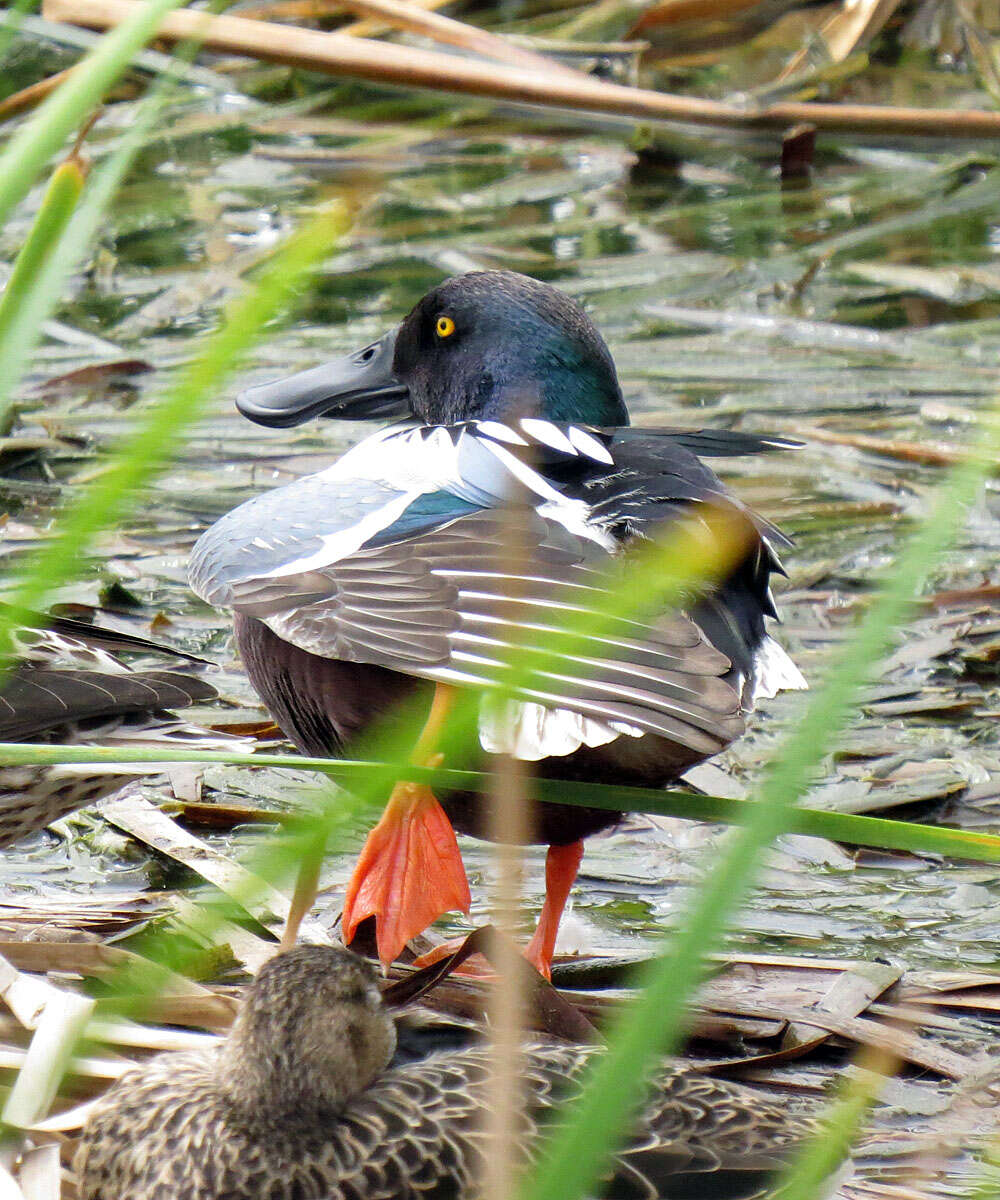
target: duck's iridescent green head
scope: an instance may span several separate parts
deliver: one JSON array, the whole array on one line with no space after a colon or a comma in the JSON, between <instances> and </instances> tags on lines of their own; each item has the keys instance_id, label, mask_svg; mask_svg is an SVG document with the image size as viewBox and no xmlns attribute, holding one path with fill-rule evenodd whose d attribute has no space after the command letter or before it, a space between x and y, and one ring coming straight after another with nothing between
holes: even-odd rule
<instances>
[{"instance_id":1,"label":"duck's iridescent green head","mask_svg":"<svg viewBox=\"0 0 1000 1200\"><path fill-rule=\"evenodd\" d=\"M407 385L412 412L429 423L455 423L470 419L502 419L510 415L528 415L600 425L625 425L628 420L611 354L597 329L579 306L561 291L517 273L497 271L472 273L449 280L424 297L405 320L396 338L393 373Z\"/></svg>"},{"instance_id":2,"label":"duck's iridescent green head","mask_svg":"<svg viewBox=\"0 0 1000 1200\"><path fill-rule=\"evenodd\" d=\"M611 354L594 325L579 306L559 290L514 272L488 271L453 277L428 293L395 330L362 351L279 382L247 390L237 400L241 413L265 425L294 425L318 415L343 419L412 415L432 425L533 415L553 420L611 426L629 423Z\"/></svg>"}]
</instances>

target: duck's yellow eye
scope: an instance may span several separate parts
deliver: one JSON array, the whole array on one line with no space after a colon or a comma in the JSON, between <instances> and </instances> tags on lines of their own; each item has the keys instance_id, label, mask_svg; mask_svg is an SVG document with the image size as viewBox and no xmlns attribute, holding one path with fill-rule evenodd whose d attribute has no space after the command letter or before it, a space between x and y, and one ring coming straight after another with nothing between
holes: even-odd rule
<instances>
[{"instance_id":1,"label":"duck's yellow eye","mask_svg":"<svg viewBox=\"0 0 1000 1200\"><path fill-rule=\"evenodd\" d=\"M455 323L449 316L441 316L437 319L436 326L437 335L441 338L446 338L451 336L455 331Z\"/></svg>"}]
</instances>

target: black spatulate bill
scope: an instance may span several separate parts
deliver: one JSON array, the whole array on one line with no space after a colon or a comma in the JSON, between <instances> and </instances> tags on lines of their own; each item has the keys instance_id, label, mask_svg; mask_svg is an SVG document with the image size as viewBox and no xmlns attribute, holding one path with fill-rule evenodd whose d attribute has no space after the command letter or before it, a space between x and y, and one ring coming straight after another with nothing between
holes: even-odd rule
<instances>
[{"instance_id":1,"label":"black spatulate bill","mask_svg":"<svg viewBox=\"0 0 1000 1200\"><path fill-rule=\"evenodd\" d=\"M397 332L395 328L374 343L361 350L274 382L247 389L238 396L236 403L240 413L256 423L271 427L293 427L317 417L353 420L404 416L410 413L408 389L392 372Z\"/></svg>"}]
</instances>

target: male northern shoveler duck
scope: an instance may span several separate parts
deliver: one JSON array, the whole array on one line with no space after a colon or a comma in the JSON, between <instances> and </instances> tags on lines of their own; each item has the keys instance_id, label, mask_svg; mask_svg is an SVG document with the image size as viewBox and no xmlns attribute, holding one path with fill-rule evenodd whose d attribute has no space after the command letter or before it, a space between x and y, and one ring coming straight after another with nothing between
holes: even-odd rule
<instances>
[{"instance_id":1,"label":"male northern shoveler duck","mask_svg":"<svg viewBox=\"0 0 1000 1200\"><path fill-rule=\"evenodd\" d=\"M409 696L431 712L417 757L433 761L435 728L452 688L489 686L507 647L561 630L568 614L599 604L608 586L605 568L632 543L722 508L740 529L742 551L727 577L693 597L684 610L604 627L580 652L530 682L513 705L483 707L478 731L484 752L508 751L550 777L662 787L739 736L755 698L805 683L787 655L765 630L765 618L776 616L768 584L784 537L734 499L697 456L743 454L794 444L740 433L632 429L608 347L580 307L557 289L518 274L490 270L452 278L426 295L398 328L358 353L241 395L242 413L264 425L287 426L315 416L405 418L362 441L327 470L255 498L221 519L198 541L189 564L192 587L209 603L234 610L237 643L251 680L275 719L304 754L334 754ZM380 957L387 962L444 911L469 908L469 890L453 829L484 836L483 808L476 796L450 794L437 801L427 788L404 783L394 791L382 820L370 836L348 888L342 929L349 944L362 918L375 916ZM531 839L548 845L545 905L527 957L547 975L559 920L582 855L582 838L614 823L621 814L547 803L532 812Z\"/></svg>"},{"instance_id":2,"label":"male northern shoveler duck","mask_svg":"<svg viewBox=\"0 0 1000 1200\"><path fill-rule=\"evenodd\" d=\"M175 669L130 669L121 658L123 654L205 666L205 660L140 637L65 617L49 617L18 631L16 664L0 690L0 741L63 745L96 743L137 748L152 746L212 748L224 739L183 722L169 710L212 699L217 693L212 686L188 672ZM131 763L119 765L0 766L0 849L117 790L133 779L163 770L162 766Z\"/></svg>"},{"instance_id":3,"label":"male northern shoveler duck","mask_svg":"<svg viewBox=\"0 0 1000 1200\"><path fill-rule=\"evenodd\" d=\"M80 1200L162 1200L167 1196L191 1200L421 1200L433 1197L468 1200L478 1195L484 1158L483 1117L489 1098L489 1057L481 1046L442 1050L409 1062L393 1063L397 1029L380 996L373 968L341 948L303 945L267 961L250 987L232 1030L221 1046L161 1056L128 1072L109 1091L86 1121L76 1160ZM747 1089L665 1064L656 1075L627 1143L615 1154L599 1194L619 1200L725 1200L757 1193L811 1128L811 1121ZM520 1154L530 1156L542 1129L576 1093L597 1047L535 1041L523 1047L523 1121L518 1124Z\"/></svg>"}]
</instances>

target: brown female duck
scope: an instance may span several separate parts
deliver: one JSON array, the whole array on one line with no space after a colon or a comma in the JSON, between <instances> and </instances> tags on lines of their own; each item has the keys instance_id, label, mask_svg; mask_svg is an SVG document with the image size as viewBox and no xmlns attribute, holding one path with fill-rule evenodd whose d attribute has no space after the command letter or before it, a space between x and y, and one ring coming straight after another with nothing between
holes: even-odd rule
<instances>
[{"instance_id":1,"label":"brown female duck","mask_svg":"<svg viewBox=\"0 0 1000 1200\"><path fill-rule=\"evenodd\" d=\"M482 1047L445 1050L395 1066L396 1026L382 1002L374 970L350 951L304 944L267 962L254 981L228 1038L215 1049L163 1055L121 1077L86 1123L76 1163L81 1200L413 1200L474 1200L484 1152L483 1115L489 1092L488 1056ZM757 1193L809 1128L809 1122L743 1088L667 1065L659 1072L630 1136L601 1185L600 1195L618 1200L723 1200ZM525 1114L521 1152L530 1158L543 1125L574 1095L596 1048L536 1041L523 1050Z\"/></svg>"}]
</instances>

